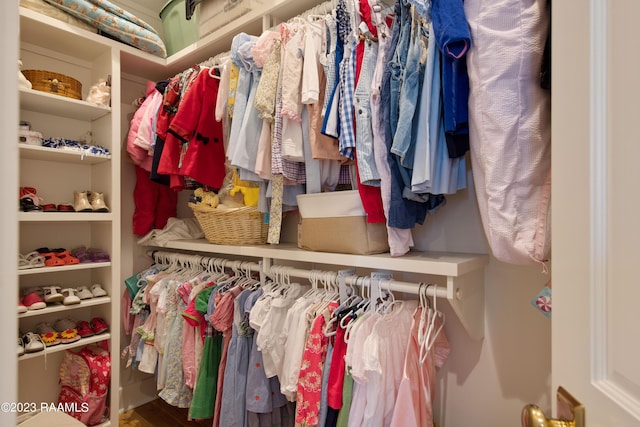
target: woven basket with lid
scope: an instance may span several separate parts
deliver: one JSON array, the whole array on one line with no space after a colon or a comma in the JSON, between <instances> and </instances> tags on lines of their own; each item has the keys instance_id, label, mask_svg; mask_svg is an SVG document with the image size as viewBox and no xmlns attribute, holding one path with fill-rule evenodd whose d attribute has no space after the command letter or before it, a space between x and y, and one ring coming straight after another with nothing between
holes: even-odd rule
<instances>
[{"instance_id":1,"label":"woven basket with lid","mask_svg":"<svg viewBox=\"0 0 640 427\"><path fill-rule=\"evenodd\" d=\"M32 83L32 88L36 90L67 97L80 100L82 99L82 84L77 80L69 76L63 74L42 70L22 70L22 72L27 79Z\"/></svg>"}]
</instances>

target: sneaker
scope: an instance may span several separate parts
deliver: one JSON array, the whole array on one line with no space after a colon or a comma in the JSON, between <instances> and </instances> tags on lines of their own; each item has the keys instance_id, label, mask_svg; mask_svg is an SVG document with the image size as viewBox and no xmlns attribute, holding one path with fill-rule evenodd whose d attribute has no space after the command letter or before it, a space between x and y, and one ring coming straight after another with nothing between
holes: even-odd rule
<instances>
[{"instance_id":1,"label":"sneaker","mask_svg":"<svg viewBox=\"0 0 640 427\"><path fill-rule=\"evenodd\" d=\"M24 347L25 353L31 353L45 350L45 345L40 335L36 333L32 332L28 332L22 336L22 340Z\"/></svg>"},{"instance_id":2,"label":"sneaker","mask_svg":"<svg viewBox=\"0 0 640 427\"><path fill-rule=\"evenodd\" d=\"M104 290L100 284L93 284L91 288L92 295L95 297L100 297L107 296L107 292Z\"/></svg>"},{"instance_id":3,"label":"sneaker","mask_svg":"<svg viewBox=\"0 0 640 427\"><path fill-rule=\"evenodd\" d=\"M63 296L63 301L62 301L64 305L72 305L79 304L81 301L77 294L77 290L74 288L66 288L61 291Z\"/></svg>"},{"instance_id":4,"label":"sneaker","mask_svg":"<svg viewBox=\"0 0 640 427\"><path fill-rule=\"evenodd\" d=\"M77 295L81 300L90 299L94 297L94 294L89 290L87 286L81 286L77 288Z\"/></svg>"},{"instance_id":5,"label":"sneaker","mask_svg":"<svg viewBox=\"0 0 640 427\"><path fill-rule=\"evenodd\" d=\"M21 297L18 300L18 304L17 309L19 315L28 311L28 309L24 304Z\"/></svg>"},{"instance_id":6,"label":"sneaker","mask_svg":"<svg viewBox=\"0 0 640 427\"><path fill-rule=\"evenodd\" d=\"M27 308L29 310L35 310L42 309L46 308L46 304L40 295L41 290L40 290L36 289L27 290L24 295L22 299L23 303Z\"/></svg>"}]
</instances>

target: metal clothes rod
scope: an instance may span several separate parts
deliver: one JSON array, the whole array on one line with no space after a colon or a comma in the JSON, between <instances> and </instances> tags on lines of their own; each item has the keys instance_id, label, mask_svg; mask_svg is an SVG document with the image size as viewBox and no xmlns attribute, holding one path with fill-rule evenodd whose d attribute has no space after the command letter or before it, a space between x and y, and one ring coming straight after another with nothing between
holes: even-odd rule
<instances>
[{"instance_id":1,"label":"metal clothes rod","mask_svg":"<svg viewBox=\"0 0 640 427\"><path fill-rule=\"evenodd\" d=\"M239 260L230 260L225 258L204 256L196 254L189 254L165 251L151 251L146 254L150 256L157 262L163 263L172 262L177 262L186 265L190 263L204 267L210 266L214 267L227 268L237 271L243 271L260 272L262 268L259 263Z\"/></svg>"},{"instance_id":2,"label":"metal clothes rod","mask_svg":"<svg viewBox=\"0 0 640 427\"><path fill-rule=\"evenodd\" d=\"M187 264L191 262L198 263L203 266L212 265L217 265L237 271L263 272L272 279L279 277L292 277L306 279L312 282L322 277L331 280L337 280L339 272L331 271L301 269L283 265L271 265L267 262L260 263L236 260L231 260L223 258L163 251L153 251L150 255L158 262L163 262L159 259ZM420 288L420 283L399 281L394 279L388 280L382 279L380 283L381 289L410 294L418 295ZM362 286L370 288L372 284L372 278L368 276L349 275L345 277L346 283L356 288ZM430 297L448 298L446 286L429 286L426 290L426 295Z\"/></svg>"}]
</instances>

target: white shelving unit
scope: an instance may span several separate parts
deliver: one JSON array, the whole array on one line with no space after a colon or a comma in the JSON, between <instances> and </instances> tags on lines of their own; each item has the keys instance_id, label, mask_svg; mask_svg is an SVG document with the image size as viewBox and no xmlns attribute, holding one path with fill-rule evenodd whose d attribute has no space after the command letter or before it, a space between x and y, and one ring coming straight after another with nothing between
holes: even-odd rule
<instances>
[{"instance_id":1,"label":"white shelving unit","mask_svg":"<svg viewBox=\"0 0 640 427\"><path fill-rule=\"evenodd\" d=\"M73 343L65 344L58 344L54 346L48 347L42 352L27 353L23 355L18 358L19 361L42 357L43 357L46 351L47 357L49 355L66 351L66 350L75 349L88 345L98 343L102 341L107 341L111 339L111 333L103 333L100 334L81 339Z\"/></svg>"},{"instance_id":2,"label":"white shelving unit","mask_svg":"<svg viewBox=\"0 0 640 427\"><path fill-rule=\"evenodd\" d=\"M48 305L46 308L38 310L30 310L24 313L18 314L19 319L30 317L34 317L41 316L53 313L59 313L68 312L75 309L80 309L92 306L111 304L111 297L106 296L104 297L99 297L83 300L78 304L66 306L62 304Z\"/></svg>"},{"instance_id":3,"label":"white shelving unit","mask_svg":"<svg viewBox=\"0 0 640 427\"><path fill-rule=\"evenodd\" d=\"M100 155L63 148L50 148L19 143L19 186L35 188L45 204L74 203L74 191L96 191L104 194L110 213L42 212L19 212L18 217L19 253L26 254L42 247L72 249L80 246L99 248L110 254L111 261L16 270L20 294L28 288L40 286L77 287L101 284L109 296L84 300L79 304L66 306L57 304L18 315L18 326L21 333L33 331L40 322L54 323L59 319L86 320L99 316L111 326L120 324L120 176L120 78L119 51L112 40L80 30L29 10L20 8L20 56L24 69L46 70L71 76L81 82L83 99L99 78L112 77L112 107L99 106L85 101L34 90L19 89L20 120L29 122L32 130L40 132L46 137L58 137L77 141L90 131L93 139L90 144L107 148L110 155ZM81 339L76 342L48 347L45 351L25 354L18 358L18 400L26 402L56 402L59 394L58 368L65 350L76 349L86 345L105 342L111 353L112 372L110 390L111 425L116 425L119 406L119 333L108 332Z\"/></svg>"}]
</instances>

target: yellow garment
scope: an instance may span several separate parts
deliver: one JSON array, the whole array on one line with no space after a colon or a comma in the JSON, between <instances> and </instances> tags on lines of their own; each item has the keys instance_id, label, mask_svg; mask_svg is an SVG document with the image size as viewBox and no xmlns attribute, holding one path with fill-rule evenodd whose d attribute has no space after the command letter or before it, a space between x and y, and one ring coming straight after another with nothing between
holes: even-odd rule
<instances>
[{"instance_id":1,"label":"yellow garment","mask_svg":"<svg viewBox=\"0 0 640 427\"><path fill-rule=\"evenodd\" d=\"M260 189L256 185L249 182L240 180L238 176L236 171L234 171L233 175L233 179L234 187L229 191L230 196L234 196L237 192L241 192L244 198L244 206L258 206L259 194Z\"/></svg>"},{"instance_id":2,"label":"yellow garment","mask_svg":"<svg viewBox=\"0 0 640 427\"><path fill-rule=\"evenodd\" d=\"M217 194L213 192L205 191L201 188L199 188L194 191L195 196L200 198L202 200L198 203L205 205L215 208L219 205L219 198Z\"/></svg>"},{"instance_id":3,"label":"yellow garment","mask_svg":"<svg viewBox=\"0 0 640 427\"><path fill-rule=\"evenodd\" d=\"M233 110L235 102L236 91L238 83L239 74L239 70L236 66L231 63L229 86L229 94L227 100L227 111L230 119L233 117Z\"/></svg>"}]
</instances>

